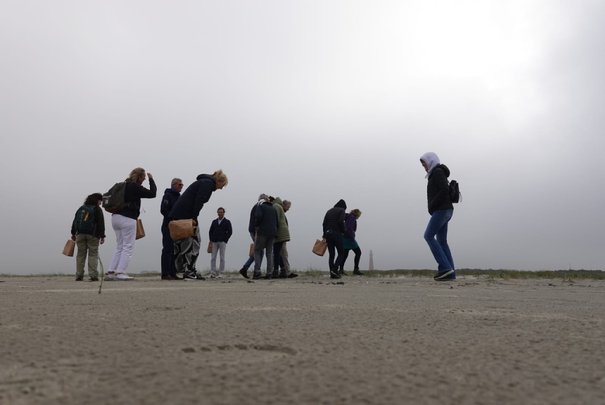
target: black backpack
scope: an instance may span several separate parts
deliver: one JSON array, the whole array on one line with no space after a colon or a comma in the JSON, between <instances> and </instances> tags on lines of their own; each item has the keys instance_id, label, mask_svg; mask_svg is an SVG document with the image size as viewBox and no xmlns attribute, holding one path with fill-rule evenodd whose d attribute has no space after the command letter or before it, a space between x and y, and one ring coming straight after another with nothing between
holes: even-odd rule
<instances>
[{"instance_id":1,"label":"black backpack","mask_svg":"<svg viewBox=\"0 0 605 405\"><path fill-rule=\"evenodd\" d=\"M452 203L458 203L461 199L461 195L459 187L459 183L455 180L451 180L449 183L449 192Z\"/></svg>"},{"instance_id":2,"label":"black backpack","mask_svg":"<svg viewBox=\"0 0 605 405\"><path fill-rule=\"evenodd\" d=\"M125 197L126 182L120 182L115 184L109 190L109 191L103 194L102 205L105 210L110 213L118 213L126 206Z\"/></svg>"},{"instance_id":3,"label":"black backpack","mask_svg":"<svg viewBox=\"0 0 605 405\"><path fill-rule=\"evenodd\" d=\"M75 229L78 234L85 234L94 235L96 227L95 206L83 205L78 210L76 214L75 225Z\"/></svg>"}]
</instances>

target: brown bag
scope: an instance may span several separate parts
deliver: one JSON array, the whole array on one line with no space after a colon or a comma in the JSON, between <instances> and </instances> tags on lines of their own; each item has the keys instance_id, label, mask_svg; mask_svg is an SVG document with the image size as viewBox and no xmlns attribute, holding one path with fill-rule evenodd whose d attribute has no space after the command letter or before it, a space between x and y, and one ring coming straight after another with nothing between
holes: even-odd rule
<instances>
[{"instance_id":1,"label":"brown bag","mask_svg":"<svg viewBox=\"0 0 605 405\"><path fill-rule=\"evenodd\" d=\"M68 239L63 249L62 254L66 256L73 257L76 243L72 239Z\"/></svg>"},{"instance_id":2,"label":"brown bag","mask_svg":"<svg viewBox=\"0 0 605 405\"><path fill-rule=\"evenodd\" d=\"M194 224L193 219L183 219L179 220L173 220L169 222L168 226L171 239L175 241L183 239L194 236L195 232L195 228Z\"/></svg>"},{"instance_id":3,"label":"brown bag","mask_svg":"<svg viewBox=\"0 0 605 405\"><path fill-rule=\"evenodd\" d=\"M325 254L327 247L327 243L325 239L321 240L317 239L314 244L313 247L312 252L316 254L317 255L322 256Z\"/></svg>"},{"instance_id":4,"label":"brown bag","mask_svg":"<svg viewBox=\"0 0 605 405\"><path fill-rule=\"evenodd\" d=\"M207 253L212 253L212 250L213 244L210 240L208 243L207 249Z\"/></svg>"},{"instance_id":5,"label":"brown bag","mask_svg":"<svg viewBox=\"0 0 605 405\"><path fill-rule=\"evenodd\" d=\"M137 240L142 238L145 237L145 231L143 226L142 221L139 217L136 221L136 235L135 239Z\"/></svg>"},{"instance_id":6,"label":"brown bag","mask_svg":"<svg viewBox=\"0 0 605 405\"><path fill-rule=\"evenodd\" d=\"M249 257L254 257L254 253L255 247L254 243L251 243L249 249Z\"/></svg>"}]
</instances>

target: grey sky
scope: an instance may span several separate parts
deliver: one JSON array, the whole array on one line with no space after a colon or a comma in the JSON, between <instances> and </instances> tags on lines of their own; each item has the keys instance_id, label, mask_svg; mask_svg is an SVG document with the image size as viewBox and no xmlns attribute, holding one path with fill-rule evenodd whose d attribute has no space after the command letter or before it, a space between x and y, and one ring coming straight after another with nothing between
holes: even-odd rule
<instances>
[{"instance_id":1,"label":"grey sky","mask_svg":"<svg viewBox=\"0 0 605 405\"><path fill-rule=\"evenodd\" d=\"M372 249L376 268L436 268L422 235L427 221L425 175L418 159L423 152L435 151L460 183L464 200L456 206L449 237L457 268L603 269L605 216L599 214L605 194L597 151L604 151L603 123L605 4L599 1L329 1L3 1L0 5L0 112L2 189L0 273L72 273L76 263L60 254L75 211L88 193L105 191L115 182L124 179L132 168L142 166L155 176L159 190L156 200L144 200L142 217L149 235L138 242L129 272L159 271L161 246L159 202L172 177L181 177L188 186L198 174L221 168L229 175L230 185L215 193L200 215L204 237L218 207L223 206L236 231L227 248L227 268L240 269L248 247L247 221L250 207L261 192L292 200L290 258L295 269L327 269L327 259L311 254L312 242L321 235L322 215L341 198L364 213L358 223L358 240L364 253L362 263L365 268ZM108 240L101 250L101 258L108 263L116 243L107 215ZM200 256L199 269L209 268L209 255Z\"/></svg>"}]
</instances>

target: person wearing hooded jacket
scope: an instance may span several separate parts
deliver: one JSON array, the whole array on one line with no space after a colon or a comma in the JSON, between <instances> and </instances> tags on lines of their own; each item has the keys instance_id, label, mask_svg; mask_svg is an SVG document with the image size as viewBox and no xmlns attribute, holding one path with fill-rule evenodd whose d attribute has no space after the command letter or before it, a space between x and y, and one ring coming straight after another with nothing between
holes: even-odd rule
<instances>
[{"instance_id":1,"label":"person wearing hooded jacket","mask_svg":"<svg viewBox=\"0 0 605 405\"><path fill-rule=\"evenodd\" d=\"M329 255L329 263L330 277L334 279L340 278L339 269L344 256L343 241L343 237L345 230L345 218L346 202L341 198L334 206L326 212L323 222L323 237L326 241ZM338 255L335 261L335 251Z\"/></svg>"},{"instance_id":2,"label":"person wearing hooded jacket","mask_svg":"<svg viewBox=\"0 0 605 405\"><path fill-rule=\"evenodd\" d=\"M424 238L427 242L432 253L438 265L438 270L434 278L437 281L443 281L452 280L456 279L454 262L452 256L447 240L448 224L453 215L453 206L449 192L449 185L448 178L450 174L449 168L445 165L441 163L439 158L434 152L427 152L421 156L420 161L426 172L426 178L428 179L427 188L428 211L431 217L424 233Z\"/></svg>"},{"instance_id":3,"label":"person wearing hooded jacket","mask_svg":"<svg viewBox=\"0 0 605 405\"><path fill-rule=\"evenodd\" d=\"M228 180L225 174L221 169L211 174L201 174L197 176L196 181L189 186L187 188L176 202L168 215L169 220L190 219L194 219L195 233L192 237L174 241L175 268L177 272L183 272L183 279L205 279L196 271L196 262L199 255L200 245L200 236L198 222L198 216L205 203L208 202L213 192L224 187L228 184Z\"/></svg>"}]
</instances>

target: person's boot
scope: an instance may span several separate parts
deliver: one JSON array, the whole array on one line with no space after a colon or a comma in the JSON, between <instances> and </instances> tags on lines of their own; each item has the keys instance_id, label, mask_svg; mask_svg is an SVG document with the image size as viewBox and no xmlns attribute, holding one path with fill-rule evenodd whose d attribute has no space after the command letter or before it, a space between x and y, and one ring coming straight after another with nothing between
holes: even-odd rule
<instances>
[{"instance_id":1,"label":"person's boot","mask_svg":"<svg viewBox=\"0 0 605 405\"><path fill-rule=\"evenodd\" d=\"M353 272L353 276L354 275L362 276L363 275L362 271L361 273L358 267L356 267Z\"/></svg>"}]
</instances>

